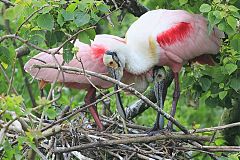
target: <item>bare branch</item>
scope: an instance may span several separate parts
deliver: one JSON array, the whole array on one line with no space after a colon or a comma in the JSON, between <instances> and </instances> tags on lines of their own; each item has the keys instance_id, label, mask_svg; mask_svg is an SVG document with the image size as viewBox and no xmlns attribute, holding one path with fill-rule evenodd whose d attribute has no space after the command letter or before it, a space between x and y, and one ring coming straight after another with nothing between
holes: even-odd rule
<instances>
[{"instance_id":1,"label":"bare branch","mask_svg":"<svg viewBox=\"0 0 240 160\"><path fill-rule=\"evenodd\" d=\"M93 148L98 147L108 146L120 144L124 144L141 143L147 143L159 140L165 140L169 139L176 140L186 140L203 141L207 141L211 138L207 136L185 135L178 135L170 134L168 135L161 135L149 136L130 138L125 138L117 140L115 140L101 141L92 143L84 144L72 147L67 148L63 148L55 149L54 152L57 153L62 153L81 150L89 148Z\"/></svg>"},{"instance_id":2,"label":"bare branch","mask_svg":"<svg viewBox=\"0 0 240 160\"><path fill-rule=\"evenodd\" d=\"M213 131L222 130L229 128L238 127L240 126L240 122L235 122L237 123L233 123L225 125L215 127L205 128L193 130L190 131L190 133L196 133L209 132Z\"/></svg>"},{"instance_id":3,"label":"bare branch","mask_svg":"<svg viewBox=\"0 0 240 160\"><path fill-rule=\"evenodd\" d=\"M122 6L122 8L127 9L127 11L135 16L139 17L148 11L148 9L144 6L140 4L137 0L124 0L126 1L118 0L113 0L115 1L109 0L105 0L106 4L112 5L116 7L117 6Z\"/></svg>"},{"instance_id":4,"label":"bare branch","mask_svg":"<svg viewBox=\"0 0 240 160\"><path fill-rule=\"evenodd\" d=\"M11 6L15 6L13 3L7 0L0 0L2 2L6 5Z\"/></svg>"}]
</instances>

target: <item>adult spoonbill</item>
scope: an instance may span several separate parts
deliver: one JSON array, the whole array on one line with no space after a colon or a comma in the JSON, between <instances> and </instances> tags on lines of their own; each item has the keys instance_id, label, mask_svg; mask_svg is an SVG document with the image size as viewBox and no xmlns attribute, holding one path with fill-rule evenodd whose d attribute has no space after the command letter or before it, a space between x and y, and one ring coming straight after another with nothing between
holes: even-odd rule
<instances>
[{"instance_id":1,"label":"adult spoonbill","mask_svg":"<svg viewBox=\"0 0 240 160\"><path fill-rule=\"evenodd\" d=\"M103 80L95 77L91 77L87 78L83 75L79 75L67 73L58 73L59 71L55 69L49 68L44 68L40 69L32 67L35 64L53 64L57 65L56 61L49 53L41 52L29 60L25 65L25 70L37 79L45 81L51 83L57 79L58 82L64 83L64 85L70 88L83 89L88 90L85 99L85 103L89 104L95 101L96 89L93 85L99 88L103 88L104 89L112 87L112 83ZM113 44L124 44L125 40L119 37L110 35L97 35L90 45L82 43L78 40L73 45L79 49L75 57L68 63L63 62L62 50L57 54L55 56L59 63L64 65L73 67L82 68L82 63L85 70L91 71L104 74L108 73L106 66L103 63L103 56L106 51ZM121 77L123 74L123 82L127 84L135 83L134 87L140 91L144 91L148 85L145 75L136 76L126 72L121 72ZM104 129L104 128L100 120L95 106L90 106L89 109L100 131ZM119 114L123 117L125 116L125 112L121 105L120 96L121 95L117 94L117 107ZM52 49L53 52L56 48ZM81 62L79 61L81 58Z\"/></svg>"},{"instance_id":2,"label":"adult spoonbill","mask_svg":"<svg viewBox=\"0 0 240 160\"><path fill-rule=\"evenodd\" d=\"M174 88L171 116L174 116L176 111L176 106L180 95L179 82L179 73L183 64L188 61L194 59L200 63L205 64L214 64L209 54L216 54L219 52L221 39L225 36L215 26L209 33L207 20L201 15L188 13L187 11L181 10L171 10L159 9L157 10L149 11L143 15L131 25L126 34L126 44L116 44L109 49L104 55L104 64L108 67L114 69L114 75L121 75L116 72L120 72L124 69L129 72L136 75L142 74L150 70L154 66L169 66L174 73L175 90ZM172 123L168 122L167 128L172 129ZM120 67L112 66L113 62L118 63ZM121 79L121 76L116 78Z\"/></svg>"}]
</instances>

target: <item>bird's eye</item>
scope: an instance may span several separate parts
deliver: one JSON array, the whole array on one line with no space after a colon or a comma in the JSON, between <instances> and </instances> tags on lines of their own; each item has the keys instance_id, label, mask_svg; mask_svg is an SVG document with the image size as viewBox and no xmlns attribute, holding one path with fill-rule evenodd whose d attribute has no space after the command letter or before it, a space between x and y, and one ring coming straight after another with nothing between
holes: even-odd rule
<instances>
[{"instance_id":1,"label":"bird's eye","mask_svg":"<svg viewBox=\"0 0 240 160\"><path fill-rule=\"evenodd\" d=\"M118 66L116 62L114 61L110 61L108 64L108 66L115 69L119 67Z\"/></svg>"}]
</instances>

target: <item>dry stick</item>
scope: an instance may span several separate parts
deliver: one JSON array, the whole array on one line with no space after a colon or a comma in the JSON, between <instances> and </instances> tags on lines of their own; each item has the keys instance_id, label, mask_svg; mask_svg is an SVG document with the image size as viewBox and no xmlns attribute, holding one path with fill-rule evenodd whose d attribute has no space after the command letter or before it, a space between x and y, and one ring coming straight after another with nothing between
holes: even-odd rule
<instances>
[{"instance_id":1,"label":"dry stick","mask_svg":"<svg viewBox=\"0 0 240 160\"><path fill-rule=\"evenodd\" d=\"M78 109L76 110L72 113L63 118L56 121L52 123L48 126L45 127L40 130L43 131L44 131L57 124L61 123L66 120L74 116L80 112L86 109L91 106L96 104L109 97L117 93L118 92L123 91L121 90L128 88L126 87L130 87L130 85L128 86L125 87L127 88L122 88L118 90L108 94L99 99L92 103L88 105L83 105Z\"/></svg>"},{"instance_id":2,"label":"dry stick","mask_svg":"<svg viewBox=\"0 0 240 160\"><path fill-rule=\"evenodd\" d=\"M206 152L206 148L208 153L211 152L240 152L240 146L202 146L201 148L193 147L174 147L177 149L184 150L188 150L193 151L191 150L196 150L201 151L199 150Z\"/></svg>"},{"instance_id":3,"label":"dry stick","mask_svg":"<svg viewBox=\"0 0 240 160\"><path fill-rule=\"evenodd\" d=\"M85 74L86 73L89 75L100 78L101 79L105 80L118 85L121 87L128 87L125 89L129 91L132 93L136 96L141 99L146 103L162 114L165 118L172 122L182 131L187 134L189 134L188 130L182 125L174 118L170 115L168 114L160 108L158 108L158 106L152 102L146 97L136 90L134 88L130 87L129 87L125 84L121 82L107 76L97 73L85 70ZM62 69L65 71L73 71L83 73L83 70L75 67L63 66L62 65ZM57 69L57 66L55 65L33 65L33 67L40 68L53 68Z\"/></svg>"},{"instance_id":4,"label":"dry stick","mask_svg":"<svg viewBox=\"0 0 240 160\"><path fill-rule=\"evenodd\" d=\"M15 6L13 3L7 0L0 0L2 2L6 5L11 6Z\"/></svg>"},{"instance_id":5,"label":"dry stick","mask_svg":"<svg viewBox=\"0 0 240 160\"><path fill-rule=\"evenodd\" d=\"M240 126L240 122L235 122L237 123L233 123L225 125L215 127L205 128L193 130L188 131L191 133L198 133L207 132L219 130L223 130L229 128L235 127L239 127Z\"/></svg>"},{"instance_id":6,"label":"dry stick","mask_svg":"<svg viewBox=\"0 0 240 160\"><path fill-rule=\"evenodd\" d=\"M134 129L148 130L152 128L144 126L128 123L127 123L126 126ZM116 124L121 127L124 128L122 124L117 123L117 122L106 119L101 119L101 120L112 124Z\"/></svg>"},{"instance_id":7,"label":"dry stick","mask_svg":"<svg viewBox=\"0 0 240 160\"><path fill-rule=\"evenodd\" d=\"M173 135L169 134L171 135L162 135L148 136L132 138L127 138L116 140L101 141L92 143L84 144L72 147L67 148L63 148L55 149L54 152L57 153L63 153L72 151L76 151L84 149L91 148L107 146L115 145L119 144L123 144L142 143L147 143L159 140L166 140L170 139L175 140L184 140L203 141L207 141L211 138L207 136L185 135Z\"/></svg>"}]
</instances>

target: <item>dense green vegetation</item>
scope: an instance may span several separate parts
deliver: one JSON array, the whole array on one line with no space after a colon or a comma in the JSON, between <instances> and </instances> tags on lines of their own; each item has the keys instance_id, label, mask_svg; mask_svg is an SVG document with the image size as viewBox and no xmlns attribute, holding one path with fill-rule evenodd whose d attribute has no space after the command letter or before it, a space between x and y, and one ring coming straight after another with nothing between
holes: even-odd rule
<instances>
[{"instance_id":1,"label":"dense green vegetation","mask_svg":"<svg viewBox=\"0 0 240 160\"><path fill-rule=\"evenodd\" d=\"M40 52L34 47L29 46L30 54L21 58L17 58L15 50L24 44L30 43L45 49L57 47L61 45L68 37L80 30L85 30L76 35L81 41L87 43L98 33L108 33L123 37L128 28L137 18L129 13L124 14L121 9L114 8L114 5L107 5L101 0L74 0L69 2L62 0L57 1L53 0L48 1L42 0L11 0L11 5L6 5L0 1L0 62L2 69L0 72L0 119L4 122L10 122L14 117L5 110L16 112L16 117L28 115L31 113L41 117L31 110L34 105L29 96L22 72L22 61L25 62L35 55ZM215 58L218 64L213 67L194 64L190 66L186 64L181 73L181 97L177 110L176 119L189 129L216 126L222 124L236 122L240 121L239 111L240 103L240 21L240 1L236 0L174 0L170 1L166 0L142 0L139 2L151 10L160 8L173 9L183 9L193 13L203 14L209 21L209 31L215 26L226 33L227 37L223 41L222 47L219 55ZM40 98L40 92L37 81L26 75L31 82L31 86L37 105L45 105L43 109L44 114L50 119L56 118L61 112L60 108L69 105L73 108L84 103L83 98L86 92L64 88L61 98L57 101L60 107L55 108L49 105L44 104L49 103L44 99ZM23 145L26 142L30 147L35 148L33 141L37 131L32 132L36 126L32 125L32 130L18 137L18 144L13 146L7 138L0 139L0 147L3 147L5 151L1 153L4 159L23 159L22 153ZM218 139L214 145L240 145L240 129L235 128L222 132L217 132ZM152 109L148 109L134 120L137 124L152 126L155 119L155 111ZM71 60L74 55L74 47L69 43L63 45L65 62ZM166 111L169 112L172 99L172 86L171 86L165 103ZM137 98L124 95L124 105L131 105ZM229 154L229 159L238 159L236 154ZM51 89L49 84L45 90L45 95ZM15 37L8 39L7 35L15 34ZM113 110L115 101L111 100L112 111ZM120 22L119 20L119 15L124 16ZM98 28L88 28L96 25ZM5 77L6 72L9 82ZM199 155L201 160L204 155ZM0 129L4 127L0 124ZM111 21L107 17L111 17Z\"/></svg>"}]
</instances>

